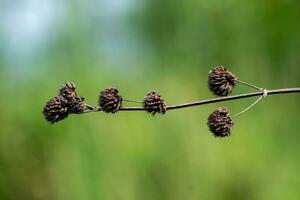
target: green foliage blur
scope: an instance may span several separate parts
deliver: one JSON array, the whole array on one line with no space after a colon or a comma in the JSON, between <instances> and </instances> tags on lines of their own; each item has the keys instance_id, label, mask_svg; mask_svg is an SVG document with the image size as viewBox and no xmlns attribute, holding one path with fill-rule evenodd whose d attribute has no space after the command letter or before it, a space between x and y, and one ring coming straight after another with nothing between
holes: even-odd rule
<instances>
[{"instance_id":1,"label":"green foliage blur","mask_svg":"<svg viewBox=\"0 0 300 200\"><path fill-rule=\"evenodd\" d=\"M215 65L225 65L242 80L267 88L300 87L300 0L254 0L250 1L192 0L179 1L165 0L103 0L99 1L85 0L49 0L45 1L31 0L16 1L2 0L0 4L0 167L0 200L48 199L77 200L101 199L106 200L200 200L205 199L246 200L300 200L300 154L299 94L274 95L266 98L252 109L235 120L234 128L230 138L214 138L206 126L207 116L218 106L228 106L233 114L240 111L256 99L252 98L171 111L154 117L143 112L122 112L115 114L95 113L71 116L52 126L45 121L41 112L46 101L57 94L59 86L66 81L75 81L80 95L84 96L89 104L96 105L99 91L109 86L116 86L124 98L141 100L149 90L154 89L160 92L168 104L172 104L214 97L207 89L207 73ZM233 95L253 90L238 85ZM125 103L130 107L137 104Z\"/></svg>"}]
</instances>

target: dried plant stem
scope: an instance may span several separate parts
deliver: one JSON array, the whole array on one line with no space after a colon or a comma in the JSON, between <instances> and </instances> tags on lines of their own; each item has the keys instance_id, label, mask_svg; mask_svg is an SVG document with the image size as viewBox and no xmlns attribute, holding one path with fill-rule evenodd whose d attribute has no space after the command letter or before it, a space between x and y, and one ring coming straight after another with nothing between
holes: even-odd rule
<instances>
[{"instance_id":1,"label":"dried plant stem","mask_svg":"<svg viewBox=\"0 0 300 200\"><path fill-rule=\"evenodd\" d=\"M240 80L236 79L235 81L241 84L248 86L257 90L262 90L262 88L260 88L254 85Z\"/></svg>"},{"instance_id":2,"label":"dried plant stem","mask_svg":"<svg viewBox=\"0 0 300 200\"><path fill-rule=\"evenodd\" d=\"M263 96L266 92L260 88L260 91L253 92L230 96L215 98L204 100L190 102L179 104L171 105L166 108L168 110L172 110L190 107L208 104L226 101L229 101L239 99L252 97L257 96ZM291 93L300 93L300 87L296 88L286 88L278 89L268 90L268 95L280 94ZM120 111L141 111L146 110L142 107L124 107L120 108ZM92 110L86 110L82 113L97 112L102 110L100 109L102 108L96 107Z\"/></svg>"},{"instance_id":3,"label":"dried plant stem","mask_svg":"<svg viewBox=\"0 0 300 200\"><path fill-rule=\"evenodd\" d=\"M92 111L96 109L95 107L87 104L85 105L86 107L86 109Z\"/></svg>"},{"instance_id":4,"label":"dried plant stem","mask_svg":"<svg viewBox=\"0 0 300 200\"><path fill-rule=\"evenodd\" d=\"M143 103L143 101L136 100L124 99L123 97L123 101L135 103Z\"/></svg>"},{"instance_id":5,"label":"dried plant stem","mask_svg":"<svg viewBox=\"0 0 300 200\"><path fill-rule=\"evenodd\" d=\"M261 100L265 97L262 96L260 97L254 102L249 106L243 110L231 117L234 118L244 113L250 109L254 106Z\"/></svg>"}]
</instances>

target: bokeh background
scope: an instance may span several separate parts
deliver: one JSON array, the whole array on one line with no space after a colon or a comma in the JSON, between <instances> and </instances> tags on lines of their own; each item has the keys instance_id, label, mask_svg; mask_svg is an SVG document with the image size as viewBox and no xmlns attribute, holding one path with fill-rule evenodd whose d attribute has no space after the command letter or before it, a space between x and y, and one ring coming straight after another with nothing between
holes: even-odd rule
<instances>
[{"instance_id":1,"label":"bokeh background","mask_svg":"<svg viewBox=\"0 0 300 200\"><path fill-rule=\"evenodd\" d=\"M212 67L221 64L226 66L241 79L267 88L300 87L300 0L254 0L250 1L226 0L77 0L0 0L0 199L6 200L17 199L48 199L79 200L84 199L127 200L238 199L289 200L300 199L300 154L299 94L291 94L270 96L250 111L236 119L233 133L229 138L221 139L213 137L206 127L207 116L218 106L228 106L234 115L256 99L252 98L171 111L163 116L152 116L143 112L121 112L115 115L100 113L72 116L52 126L45 121L41 112L46 101L57 94L58 88L66 81L75 81L80 95L84 96L89 104L96 105L99 91L108 86L116 86L125 98L142 99L149 90L154 89L160 92L168 104L214 97L207 89L207 73ZM244 86L237 86L233 94L252 91Z\"/></svg>"}]
</instances>

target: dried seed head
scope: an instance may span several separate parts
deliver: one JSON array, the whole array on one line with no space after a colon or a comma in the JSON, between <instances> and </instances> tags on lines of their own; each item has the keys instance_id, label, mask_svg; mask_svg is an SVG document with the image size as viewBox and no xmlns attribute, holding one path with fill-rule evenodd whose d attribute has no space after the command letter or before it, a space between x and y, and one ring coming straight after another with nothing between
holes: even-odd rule
<instances>
[{"instance_id":1,"label":"dried seed head","mask_svg":"<svg viewBox=\"0 0 300 200\"><path fill-rule=\"evenodd\" d=\"M68 110L68 106L67 101L63 96L59 95L58 95L48 101L45 106L43 110L43 113L45 118L48 122L53 123L57 122L67 117L69 113Z\"/></svg>"},{"instance_id":2,"label":"dried seed head","mask_svg":"<svg viewBox=\"0 0 300 200\"><path fill-rule=\"evenodd\" d=\"M69 83L65 83L60 89L59 91L59 95L60 95L68 99L68 98L72 98L72 97L77 95L75 89L76 89L76 85L74 83L70 82Z\"/></svg>"},{"instance_id":3,"label":"dried seed head","mask_svg":"<svg viewBox=\"0 0 300 200\"><path fill-rule=\"evenodd\" d=\"M216 137L222 137L229 136L231 133L232 128L234 123L233 122L232 118L230 117L230 113L228 109L224 107L221 107L217 109L212 113L211 113L208 119L208 123L207 123L210 130Z\"/></svg>"},{"instance_id":4,"label":"dried seed head","mask_svg":"<svg viewBox=\"0 0 300 200\"><path fill-rule=\"evenodd\" d=\"M153 115L155 115L157 113L161 114L165 114L166 110L166 106L163 99L161 97L158 93L154 91L150 91L144 98L144 106L145 110Z\"/></svg>"},{"instance_id":5,"label":"dried seed head","mask_svg":"<svg viewBox=\"0 0 300 200\"><path fill-rule=\"evenodd\" d=\"M118 94L118 90L116 88L110 87L111 88L106 88L106 89L100 92L99 101L99 106L101 107L104 112L111 113L116 113L121 108L122 104L122 97Z\"/></svg>"},{"instance_id":6,"label":"dried seed head","mask_svg":"<svg viewBox=\"0 0 300 200\"><path fill-rule=\"evenodd\" d=\"M68 103L69 112L72 113L78 114L83 112L86 107L86 104L84 102L84 98L79 96L73 96L73 97L68 99L67 103Z\"/></svg>"},{"instance_id":7,"label":"dried seed head","mask_svg":"<svg viewBox=\"0 0 300 200\"><path fill-rule=\"evenodd\" d=\"M215 95L222 96L226 96L230 94L234 88L235 86L235 82L236 78L234 74L228 70L223 66L218 66L214 68L209 72L208 80L208 84L209 88Z\"/></svg>"},{"instance_id":8,"label":"dried seed head","mask_svg":"<svg viewBox=\"0 0 300 200\"><path fill-rule=\"evenodd\" d=\"M80 96L77 95L76 90L76 86L74 83L70 82L68 83L66 83L60 88L59 93L62 96L67 100L67 102L69 113L77 113L75 114L81 113L84 111L85 107L84 98Z\"/></svg>"}]
</instances>

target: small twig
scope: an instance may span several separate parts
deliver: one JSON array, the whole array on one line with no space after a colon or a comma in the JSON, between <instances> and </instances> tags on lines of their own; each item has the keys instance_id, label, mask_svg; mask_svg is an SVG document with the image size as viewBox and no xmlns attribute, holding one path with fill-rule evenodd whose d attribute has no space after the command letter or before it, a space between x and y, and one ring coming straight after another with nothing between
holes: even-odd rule
<instances>
[{"instance_id":1,"label":"small twig","mask_svg":"<svg viewBox=\"0 0 300 200\"><path fill-rule=\"evenodd\" d=\"M254 102L249 106L243 110L236 114L232 116L234 118L244 113L254 106L261 100L263 99L263 96L260 97Z\"/></svg>"},{"instance_id":2,"label":"small twig","mask_svg":"<svg viewBox=\"0 0 300 200\"><path fill-rule=\"evenodd\" d=\"M93 109L91 109L87 107L82 113L78 113L81 114L94 112L98 112L102 110L101 109L100 107L93 107Z\"/></svg>"},{"instance_id":3,"label":"small twig","mask_svg":"<svg viewBox=\"0 0 300 200\"><path fill-rule=\"evenodd\" d=\"M257 90L262 90L262 88L260 88L254 85L240 80L236 79L235 81L241 84L248 86Z\"/></svg>"},{"instance_id":4,"label":"small twig","mask_svg":"<svg viewBox=\"0 0 300 200\"><path fill-rule=\"evenodd\" d=\"M136 100L132 100L126 99L123 98L123 101L137 103L143 103L143 101Z\"/></svg>"},{"instance_id":5,"label":"small twig","mask_svg":"<svg viewBox=\"0 0 300 200\"><path fill-rule=\"evenodd\" d=\"M94 106L91 106L87 104L85 105L87 109L92 111L96 109L95 108Z\"/></svg>"},{"instance_id":6,"label":"small twig","mask_svg":"<svg viewBox=\"0 0 300 200\"><path fill-rule=\"evenodd\" d=\"M190 107L208 104L226 101L229 101L239 99L252 97L257 96L263 96L267 92L260 88L260 91L253 92L230 96L216 98L191 102L184 103L167 106L167 110L172 110ZM299 93L300 91L300 87L296 88L287 88L268 90L267 93L269 95L279 94L292 93ZM146 110L142 107L124 107L120 108L120 111L141 111ZM100 109L102 108L96 107L92 110L87 110L82 113L97 112L102 110Z\"/></svg>"}]
</instances>

